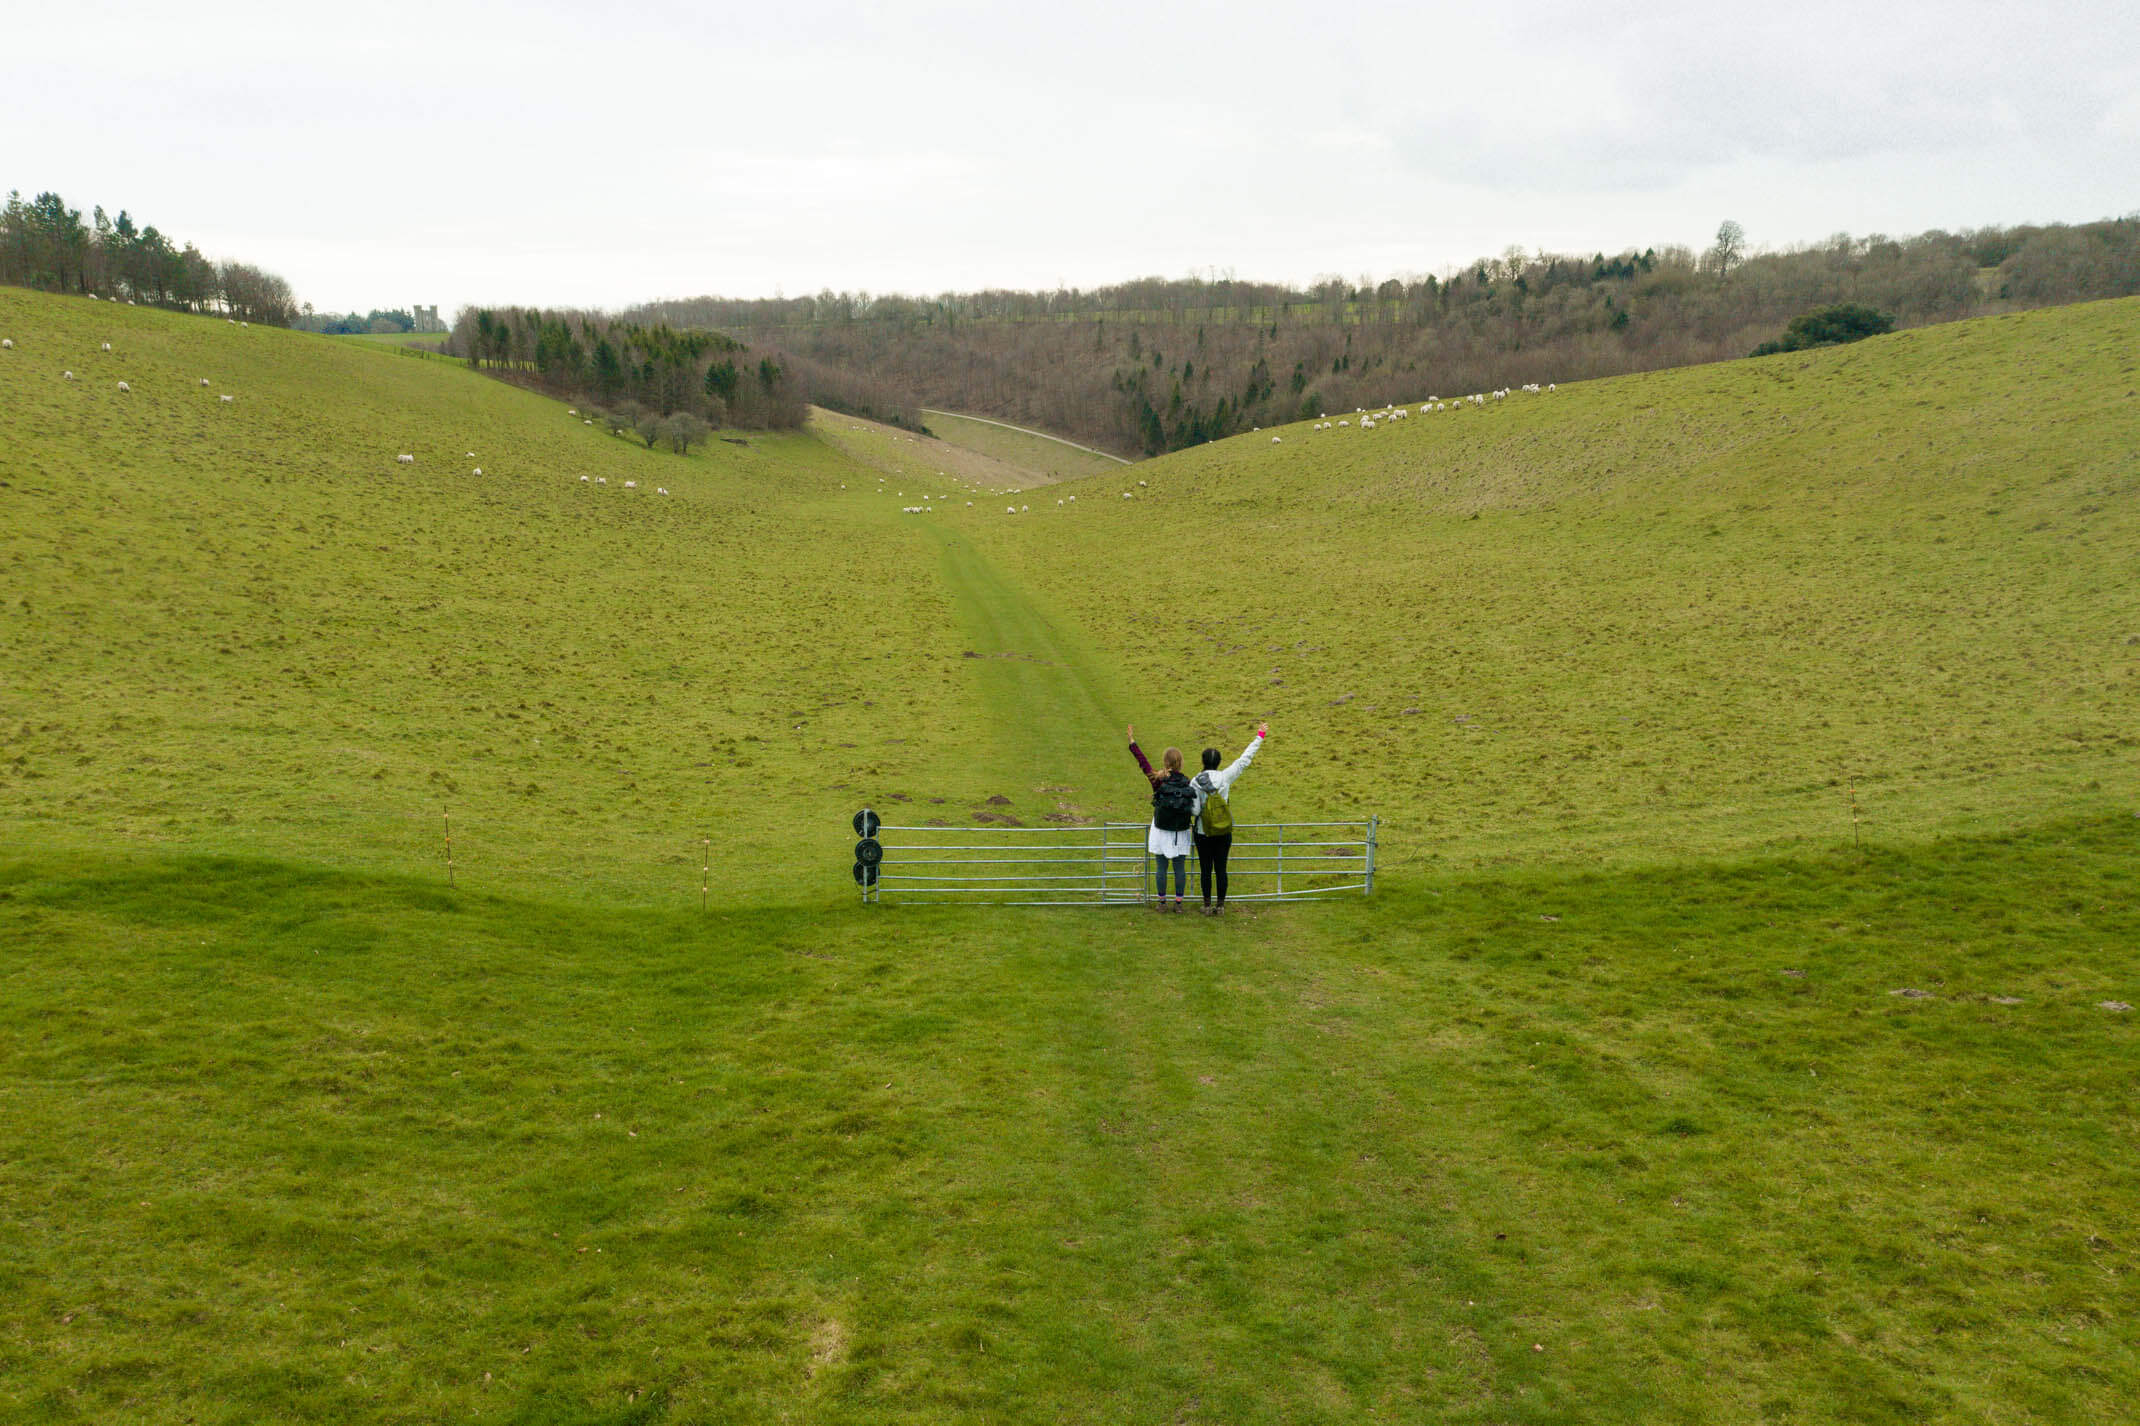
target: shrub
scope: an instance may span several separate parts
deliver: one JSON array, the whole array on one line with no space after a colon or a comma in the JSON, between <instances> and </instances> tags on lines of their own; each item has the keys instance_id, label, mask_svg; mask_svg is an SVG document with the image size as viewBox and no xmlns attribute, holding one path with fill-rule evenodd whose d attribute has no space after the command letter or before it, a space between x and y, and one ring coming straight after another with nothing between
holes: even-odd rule
<instances>
[{"instance_id":1,"label":"shrub","mask_svg":"<svg viewBox=\"0 0 2140 1426\"><path fill-rule=\"evenodd\" d=\"M1791 320L1782 338L1761 344L1750 355L1759 356L1843 344L1893 331L1893 317L1862 304L1842 303L1811 310Z\"/></svg>"}]
</instances>

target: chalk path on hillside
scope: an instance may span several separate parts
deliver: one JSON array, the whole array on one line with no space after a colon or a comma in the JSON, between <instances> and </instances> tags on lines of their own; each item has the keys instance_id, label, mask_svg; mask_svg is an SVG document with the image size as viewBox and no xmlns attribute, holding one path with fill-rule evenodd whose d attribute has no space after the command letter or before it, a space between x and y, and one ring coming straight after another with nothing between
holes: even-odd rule
<instances>
[{"instance_id":1,"label":"chalk path on hillside","mask_svg":"<svg viewBox=\"0 0 2140 1426\"><path fill-rule=\"evenodd\" d=\"M920 408L925 416L931 414L950 416L954 418L991 426L1046 440L1126 466L1133 463L1124 458L1041 431L987 418L935 408Z\"/></svg>"},{"instance_id":2,"label":"chalk path on hillside","mask_svg":"<svg viewBox=\"0 0 2140 1426\"><path fill-rule=\"evenodd\" d=\"M947 531L931 529L941 543L944 576L974 657L974 673L988 713L988 727L973 730L973 756L1019 772L1029 786L1055 789L1059 801L1095 819L1132 801L1134 768L1123 751L1120 710L1128 706L1118 686L1074 636L1051 619L963 539Z\"/></svg>"}]
</instances>

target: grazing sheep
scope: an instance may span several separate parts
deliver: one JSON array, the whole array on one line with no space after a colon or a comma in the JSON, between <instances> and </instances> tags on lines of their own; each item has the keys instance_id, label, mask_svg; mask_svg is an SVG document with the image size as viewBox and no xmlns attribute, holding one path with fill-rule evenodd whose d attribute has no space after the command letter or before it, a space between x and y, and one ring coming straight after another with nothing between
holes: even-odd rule
<instances>
[{"instance_id":1,"label":"grazing sheep","mask_svg":"<svg viewBox=\"0 0 2140 1426\"><path fill-rule=\"evenodd\" d=\"M211 383L208 378L201 378L199 381L199 385L203 387L208 387Z\"/></svg>"},{"instance_id":2,"label":"grazing sheep","mask_svg":"<svg viewBox=\"0 0 2140 1426\"><path fill-rule=\"evenodd\" d=\"M70 369L63 372L63 379L70 381L75 379L74 374Z\"/></svg>"},{"instance_id":3,"label":"grazing sheep","mask_svg":"<svg viewBox=\"0 0 2140 1426\"><path fill-rule=\"evenodd\" d=\"M656 487L656 493L665 496L669 494L668 490L664 487Z\"/></svg>"},{"instance_id":4,"label":"grazing sheep","mask_svg":"<svg viewBox=\"0 0 2140 1426\"><path fill-rule=\"evenodd\" d=\"M636 480L628 480L624 482L624 488L629 489L637 489Z\"/></svg>"},{"instance_id":5,"label":"grazing sheep","mask_svg":"<svg viewBox=\"0 0 2140 1426\"><path fill-rule=\"evenodd\" d=\"M481 476L483 473L480 467L473 468L472 474L476 476Z\"/></svg>"},{"instance_id":6,"label":"grazing sheep","mask_svg":"<svg viewBox=\"0 0 2140 1426\"><path fill-rule=\"evenodd\" d=\"M415 457L411 454L403 453L396 456L397 463L406 464L413 464Z\"/></svg>"},{"instance_id":7,"label":"grazing sheep","mask_svg":"<svg viewBox=\"0 0 2140 1426\"><path fill-rule=\"evenodd\" d=\"M122 380L117 383L117 388L120 393L130 393L131 389L129 383Z\"/></svg>"},{"instance_id":8,"label":"grazing sheep","mask_svg":"<svg viewBox=\"0 0 2140 1426\"><path fill-rule=\"evenodd\" d=\"M464 453L467 458L474 458L476 453L472 451L468 451Z\"/></svg>"},{"instance_id":9,"label":"grazing sheep","mask_svg":"<svg viewBox=\"0 0 2140 1426\"><path fill-rule=\"evenodd\" d=\"M579 414L576 408L568 408L568 416L578 416Z\"/></svg>"},{"instance_id":10,"label":"grazing sheep","mask_svg":"<svg viewBox=\"0 0 2140 1426\"><path fill-rule=\"evenodd\" d=\"M1017 513L1015 506L1006 506L1006 513L1011 514Z\"/></svg>"},{"instance_id":11,"label":"grazing sheep","mask_svg":"<svg viewBox=\"0 0 2140 1426\"><path fill-rule=\"evenodd\" d=\"M1145 480L1140 480L1137 485L1141 488L1146 488L1148 484Z\"/></svg>"},{"instance_id":12,"label":"grazing sheep","mask_svg":"<svg viewBox=\"0 0 2140 1426\"><path fill-rule=\"evenodd\" d=\"M220 402L226 404L234 403L234 396L229 394L222 394L219 398Z\"/></svg>"},{"instance_id":13,"label":"grazing sheep","mask_svg":"<svg viewBox=\"0 0 2140 1426\"><path fill-rule=\"evenodd\" d=\"M1276 444L1281 443L1281 437L1273 435L1271 443Z\"/></svg>"},{"instance_id":14,"label":"grazing sheep","mask_svg":"<svg viewBox=\"0 0 2140 1426\"><path fill-rule=\"evenodd\" d=\"M107 353L112 352L112 344L108 341L101 344L101 351Z\"/></svg>"},{"instance_id":15,"label":"grazing sheep","mask_svg":"<svg viewBox=\"0 0 2140 1426\"><path fill-rule=\"evenodd\" d=\"M1075 503L1077 497L1074 495L1070 495L1072 496L1067 497L1069 503Z\"/></svg>"},{"instance_id":16,"label":"grazing sheep","mask_svg":"<svg viewBox=\"0 0 2140 1426\"><path fill-rule=\"evenodd\" d=\"M1021 512L1028 512L1030 508L1029 504L1020 507Z\"/></svg>"},{"instance_id":17,"label":"grazing sheep","mask_svg":"<svg viewBox=\"0 0 2140 1426\"><path fill-rule=\"evenodd\" d=\"M595 477L595 483L606 485L606 477Z\"/></svg>"},{"instance_id":18,"label":"grazing sheep","mask_svg":"<svg viewBox=\"0 0 2140 1426\"><path fill-rule=\"evenodd\" d=\"M97 294L92 293L88 294L89 300L100 300Z\"/></svg>"},{"instance_id":19,"label":"grazing sheep","mask_svg":"<svg viewBox=\"0 0 2140 1426\"><path fill-rule=\"evenodd\" d=\"M14 346L12 339L0 339L0 350L12 350Z\"/></svg>"},{"instance_id":20,"label":"grazing sheep","mask_svg":"<svg viewBox=\"0 0 2140 1426\"><path fill-rule=\"evenodd\" d=\"M1352 424L1349 419L1340 419L1337 424L1341 427L1348 427Z\"/></svg>"},{"instance_id":21,"label":"grazing sheep","mask_svg":"<svg viewBox=\"0 0 2140 1426\"><path fill-rule=\"evenodd\" d=\"M578 478L581 483L586 483L590 481L590 477L582 473Z\"/></svg>"},{"instance_id":22,"label":"grazing sheep","mask_svg":"<svg viewBox=\"0 0 2140 1426\"><path fill-rule=\"evenodd\" d=\"M1123 499L1128 500L1133 498L1133 493L1125 490L1122 494Z\"/></svg>"}]
</instances>

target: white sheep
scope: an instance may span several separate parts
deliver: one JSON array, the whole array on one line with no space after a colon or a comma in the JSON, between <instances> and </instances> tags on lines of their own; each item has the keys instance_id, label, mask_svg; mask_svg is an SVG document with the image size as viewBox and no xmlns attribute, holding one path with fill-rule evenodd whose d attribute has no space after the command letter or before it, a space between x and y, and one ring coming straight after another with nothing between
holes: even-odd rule
<instances>
[{"instance_id":1,"label":"white sheep","mask_svg":"<svg viewBox=\"0 0 2140 1426\"><path fill-rule=\"evenodd\" d=\"M219 401L224 404L229 404L234 403L234 396L229 394L223 394L219 396Z\"/></svg>"},{"instance_id":2,"label":"white sheep","mask_svg":"<svg viewBox=\"0 0 2140 1426\"><path fill-rule=\"evenodd\" d=\"M1015 506L1006 506L1006 513L1011 514L1017 513Z\"/></svg>"},{"instance_id":3,"label":"white sheep","mask_svg":"<svg viewBox=\"0 0 2140 1426\"><path fill-rule=\"evenodd\" d=\"M583 420L583 425L590 426L594 423L589 419L587 420Z\"/></svg>"},{"instance_id":4,"label":"white sheep","mask_svg":"<svg viewBox=\"0 0 2140 1426\"><path fill-rule=\"evenodd\" d=\"M208 387L211 383L208 378L201 378L199 381L199 385L203 387Z\"/></svg>"},{"instance_id":5,"label":"white sheep","mask_svg":"<svg viewBox=\"0 0 2140 1426\"><path fill-rule=\"evenodd\" d=\"M1141 479L1138 483L1139 488L1146 488L1149 483Z\"/></svg>"},{"instance_id":6,"label":"white sheep","mask_svg":"<svg viewBox=\"0 0 2140 1426\"><path fill-rule=\"evenodd\" d=\"M624 482L624 488L629 489L637 489L637 484L635 480L628 480Z\"/></svg>"},{"instance_id":7,"label":"white sheep","mask_svg":"<svg viewBox=\"0 0 2140 1426\"><path fill-rule=\"evenodd\" d=\"M1281 437L1273 435L1271 442L1273 444L1277 444L1281 443Z\"/></svg>"},{"instance_id":8,"label":"white sheep","mask_svg":"<svg viewBox=\"0 0 2140 1426\"><path fill-rule=\"evenodd\" d=\"M12 350L14 346L12 339L0 339L0 350Z\"/></svg>"},{"instance_id":9,"label":"white sheep","mask_svg":"<svg viewBox=\"0 0 2140 1426\"><path fill-rule=\"evenodd\" d=\"M63 379L70 381L75 379L74 373L69 369L63 372Z\"/></svg>"},{"instance_id":10,"label":"white sheep","mask_svg":"<svg viewBox=\"0 0 2140 1426\"><path fill-rule=\"evenodd\" d=\"M579 414L576 408L568 408L568 416L578 416Z\"/></svg>"},{"instance_id":11,"label":"white sheep","mask_svg":"<svg viewBox=\"0 0 2140 1426\"><path fill-rule=\"evenodd\" d=\"M1133 498L1133 493L1129 491L1124 491L1122 494L1122 499L1129 500Z\"/></svg>"},{"instance_id":12,"label":"white sheep","mask_svg":"<svg viewBox=\"0 0 2140 1426\"><path fill-rule=\"evenodd\" d=\"M578 478L581 483L586 483L590 481L590 476L583 474L578 477Z\"/></svg>"},{"instance_id":13,"label":"white sheep","mask_svg":"<svg viewBox=\"0 0 2140 1426\"><path fill-rule=\"evenodd\" d=\"M472 470L472 474L475 476L481 476L483 473L481 467L477 467Z\"/></svg>"},{"instance_id":14,"label":"white sheep","mask_svg":"<svg viewBox=\"0 0 2140 1426\"><path fill-rule=\"evenodd\" d=\"M595 483L598 484L607 485L606 477L595 477Z\"/></svg>"},{"instance_id":15,"label":"white sheep","mask_svg":"<svg viewBox=\"0 0 2140 1426\"><path fill-rule=\"evenodd\" d=\"M1069 503L1075 503L1077 497L1074 495L1070 495L1072 496L1067 497Z\"/></svg>"},{"instance_id":16,"label":"white sheep","mask_svg":"<svg viewBox=\"0 0 2140 1426\"><path fill-rule=\"evenodd\" d=\"M89 300L100 300L97 294L92 293L88 294Z\"/></svg>"},{"instance_id":17,"label":"white sheep","mask_svg":"<svg viewBox=\"0 0 2140 1426\"><path fill-rule=\"evenodd\" d=\"M397 463L406 464L413 464L415 457L411 454L403 453L396 456Z\"/></svg>"},{"instance_id":18,"label":"white sheep","mask_svg":"<svg viewBox=\"0 0 2140 1426\"><path fill-rule=\"evenodd\" d=\"M467 458L475 458L476 453L471 450L464 453Z\"/></svg>"},{"instance_id":19,"label":"white sheep","mask_svg":"<svg viewBox=\"0 0 2140 1426\"><path fill-rule=\"evenodd\" d=\"M130 393L131 388L128 382L122 380L117 383L117 388L120 393Z\"/></svg>"},{"instance_id":20,"label":"white sheep","mask_svg":"<svg viewBox=\"0 0 2140 1426\"><path fill-rule=\"evenodd\" d=\"M101 351L107 353L112 352L112 344L108 341L101 344Z\"/></svg>"},{"instance_id":21,"label":"white sheep","mask_svg":"<svg viewBox=\"0 0 2140 1426\"><path fill-rule=\"evenodd\" d=\"M656 493L665 496L669 494L668 490L664 487L656 487Z\"/></svg>"},{"instance_id":22,"label":"white sheep","mask_svg":"<svg viewBox=\"0 0 2140 1426\"><path fill-rule=\"evenodd\" d=\"M1025 505L1020 507L1021 513L1030 511L1030 505Z\"/></svg>"}]
</instances>

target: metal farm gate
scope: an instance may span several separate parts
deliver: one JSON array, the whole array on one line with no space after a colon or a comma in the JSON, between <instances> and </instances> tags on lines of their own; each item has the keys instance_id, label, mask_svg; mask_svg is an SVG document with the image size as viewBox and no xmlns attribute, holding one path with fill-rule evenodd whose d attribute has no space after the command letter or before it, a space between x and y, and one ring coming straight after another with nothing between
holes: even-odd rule
<instances>
[{"instance_id":1,"label":"metal farm gate","mask_svg":"<svg viewBox=\"0 0 2140 1426\"><path fill-rule=\"evenodd\" d=\"M865 903L1067 906L1136 906L1152 900L1153 859L1145 852L1147 824L1119 822L1038 828L889 825L867 808L852 819L856 841L853 878ZM1238 823L1229 860L1229 903L1297 900L1341 894L1372 893L1379 817L1360 822ZM1192 897L1199 878L1194 864L1189 872Z\"/></svg>"}]
</instances>

